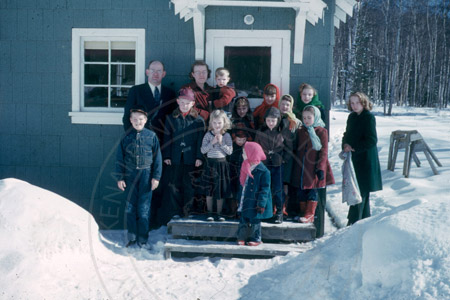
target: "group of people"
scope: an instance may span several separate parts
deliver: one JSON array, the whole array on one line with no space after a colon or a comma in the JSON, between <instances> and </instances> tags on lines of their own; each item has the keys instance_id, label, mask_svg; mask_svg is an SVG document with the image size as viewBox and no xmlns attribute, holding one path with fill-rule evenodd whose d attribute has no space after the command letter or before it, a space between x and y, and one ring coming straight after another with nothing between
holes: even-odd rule
<instances>
[{"instance_id":1,"label":"group of people","mask_svg":"<svg viewBox=\"0 0 450 300\"><path fill-rule=\"evenodd\" d=\"M148 247L147 242L150 222L164 224L172 218L192 217L197 213L206 215L206 221L225 221L225 217L240 219L237 235L238 244L256 246L261 243L261 220L268 220L281 225L285 216L291 215L296 222L313 223L318 201L318 190L335 183L328 159L328 133L323 120L323 105L319 100L315 89L310 84L302 84L299 89L299 100L295 102L291 95L280 95L277 85L267 83L263 92L263 102L252 112L249 100L244 96L237 96L234 88L228 86L230 74L226 68L218 68L215 72L216 87L211 87L206 83L212 72L204 61L194 61L189 75L192 81L181 88L177 95L170 89L160 84L166 73L161 61L151 61L145 71L149 82L130 88L123 119L125 133L118 147L116 169L118 176L118 188L127 192L126 215L129 245L137 244L141 247ZM381 178L376 145L377 139L374 116L369 112L372 106L367 96L362 93L351 94L349 105L350 114L343 140L343 151L352 151L356 175L364 202L349 208L349 225L370 215L369 192L381 189Z\"/></svg>"}]
</instances>

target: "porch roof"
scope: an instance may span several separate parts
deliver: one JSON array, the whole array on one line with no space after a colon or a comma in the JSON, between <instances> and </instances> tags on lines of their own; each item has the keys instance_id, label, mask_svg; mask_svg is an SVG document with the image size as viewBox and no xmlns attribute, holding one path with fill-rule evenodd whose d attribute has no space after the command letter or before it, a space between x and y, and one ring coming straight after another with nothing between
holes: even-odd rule
<instances>
[{"instance_id":1,"label":"porch roof","mask_svg":"<svg viewBox=\"0 0 450 300\"><path fill-rule=\"evenodd\" d=\"M295 0L273 1L257 1L245 0L241 1L235 0L170 0L174 5L174 12L180 16L185 22L193 18L195 41L195 59L204 59L205 50L204 47L205 43L204 39L205 35L205 7L210 6L249 7L293 8L296 12L294 51L294 63L302 64L306 21L314 25L323 17L323 11L327 6L322 0ZM352 16L353 7L356 2L355 0L336 0L334 20L334 26L339 28L340 21L346 22L346 15Z\"/></svg>"}]
</instances>

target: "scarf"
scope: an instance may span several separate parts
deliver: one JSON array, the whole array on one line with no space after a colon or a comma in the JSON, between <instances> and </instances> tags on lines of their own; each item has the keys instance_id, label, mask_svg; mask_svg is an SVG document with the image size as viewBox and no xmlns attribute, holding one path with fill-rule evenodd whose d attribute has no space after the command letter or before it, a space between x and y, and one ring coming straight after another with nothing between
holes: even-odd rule
<instances>
[{"instance_id":1,"label":"scarf","mask_svg":"<svg viewBox=\"0 0 450 300\"><path fill-rule=\"evenodd\" d=\"M248 176L252 178L254 177L251 173L252 169L252 165L256 165L260 163L261 161L266 159L266 157L262 148L258 143L252 142L246 142L244 146L244 150L247 157L247 159L243 161L240 172L240 182L243 187Z\"/></svg>"},{"instance_id":2,"label":"scarf","mask_svg":"<svg viewBox=\"0 0 450 300\"><path fill-rule=\"evenodd\" d=\"M297 121L296 123L297 118L295 114L293 112L294 103L294 99L291 95L287 94L281 97L281 99L284 98L288 97L291 101L291 110L283 114L286 115L289 123L289 130L293 131L296 127L297 125ZM281 100L277 108L280 108L280 112L281 110L280 105L281 107Z\"/></svg>"},{"instance_id":3,"label":"scarf","mask_svg":"<svg viewBox=\"0 0 450 300\"><path fill-rule=\"evenodd\" d=\"M314 129L316 127L325 127L325 125L321 118L321 117L320 111L316 106L308 105L304 107L309 107L309 106L313 107L315 116L314 118L314 122L311 126L307 126L303 124L306 128L309 134L312 144L312 148L317 151L321 150L322 146L320 139L317 135Z\"/></svg>"},{"instance_id":4,"label":"scarf","mask_svg":"<svg viewBox=\"0 0 450 300\"><path fill-rule=\"evenodd\" d=\"M309 105L318 107L323 108L323 105L319 99L318 94L314 95L311 101L312 102L310 102L306 104L301 100L301 96L299 93L299 100L297 103L297 107L294 109L300 114L301 114L304 108Z\"/></svg>"},{"instance_id":5,"label":"scarf","mask_svg":"<svg viewBox=\"0 0 450 300\"><path fill-rule=\"evenodd\" d=\"M276 100L271 104L270 105L266 103L265 99L266 95L265 94L263 95L264 99L262 103L257 107L255 109L253 113L254 118L260 121L263 120L266 112L270 107L278 107L279 105L280 93L279 89L276 85L272 84L267 84L265 88L263 89L265 90L267 86L272 86L276 88ZM261 124L257 124L258 127Z\"/></svg>"}]
</instances>

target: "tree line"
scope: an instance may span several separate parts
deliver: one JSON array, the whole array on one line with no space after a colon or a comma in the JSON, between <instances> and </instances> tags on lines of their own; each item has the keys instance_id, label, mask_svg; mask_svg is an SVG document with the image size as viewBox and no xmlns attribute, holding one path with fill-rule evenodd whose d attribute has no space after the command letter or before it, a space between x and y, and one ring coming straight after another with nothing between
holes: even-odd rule
<instances>
[{"instance_id":1,"label":"tree line","mask_svg":"<svg viewBox=\"0 0 450 300\"><path fill-rule=\"evenodd\" d=\"M353 16L348 18L345 24L340 23L340 28L335 30L334 63L332 82L332 98L342 104L352 91L362 91L368 94L374 102L384 107L384 113L388 115L392 113L393 105L406 106L444 108L448 106L450 94L450 29L449 25L450 11L450 0L360 0L354 7Z\"/></svg>"}]
</instances>

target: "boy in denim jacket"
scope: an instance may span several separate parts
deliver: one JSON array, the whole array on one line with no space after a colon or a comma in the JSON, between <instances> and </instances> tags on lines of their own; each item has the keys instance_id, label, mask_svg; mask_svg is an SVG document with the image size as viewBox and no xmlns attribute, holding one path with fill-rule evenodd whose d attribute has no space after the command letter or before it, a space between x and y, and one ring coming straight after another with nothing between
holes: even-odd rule
<instances>
[{"instance_id":1,"label":"boy in denim jacket","mask_svg":"<svg viewBox=\"0 0 450 300\"><path fill-rule=\"evenodd\" d=\"M143 107L136 105L130 111L130 120L132 127L122 139L118 147L116 163L116 171L119 177L117 184L119 189L123 191L127 190L127 198L126 211L128 235L128 242L127 247L137 243L139 247L150 248L147 244L149 228L149 219L152 195L152 191L158 187L162 171L162 161L159 142L156 134L152 131L144 127L147 121L147 113Z\"/></svg>"}]
</instances>

